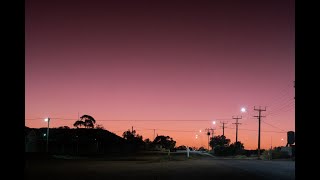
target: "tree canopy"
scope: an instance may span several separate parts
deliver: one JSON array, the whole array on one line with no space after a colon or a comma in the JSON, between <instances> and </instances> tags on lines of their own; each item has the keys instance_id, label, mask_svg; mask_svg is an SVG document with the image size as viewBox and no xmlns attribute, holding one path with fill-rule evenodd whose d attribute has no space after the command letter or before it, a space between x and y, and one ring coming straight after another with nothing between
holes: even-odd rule
<instances>
[{"instance_id":1,"label":"tree canopy","mask_svg":"<svg viewBox=\"0 0 320 180\"><path fill-rule=\"evenodd\" d=\"M230 139L227 139L225 136L221 135L221 136L219 135L217 136L213 136L215 137L211 138L210 145L213 149L214 148L218 146L229 146L230 142Z\"/></svg>"},{"instance_id":2,"label":"tree canopy","mask_svg":"<svg viewBox=\"0 0 320 180\"><path fill-rule=\"evenodd\" d=\"M169 149L173 149L175 147L176 141L172 140L174 139L169 136L165 136L161 135L162 136L158 136L154 139L153 144L157 145L161 145L164 148Z\"/></svg>"},{"instance_id":3,"label":"tree canopy","mask_svg":"<svg viewBox=\"0 0 320 180\"><path fill-rule=\"evenodd\" d=\"M224 136L223 135L221 136L216 136L212 138L211 137L210 145L214 150L215 155L220 155L224 156L229 155L236 155L245 153L243 144L240 141L230 144L230 139L228 139Z\"/></svg>"},{"instance_id":4,"label":"tree canopy","mask_svg":"<svg viewBox=\"0 0 320 180\"><path fill-rule=\"evenodd\" d=\"M122 137L128 140L128 141L132 141L136 139L140 139L142 142L142 135L141 137L138 133L137 135L135 130L132 131L128 130L124 132L122 136L124 136Z\"/></svg>"},{"instance_id":5,"label":"tree canopy","mask_svg":"<svg viewBox=\"0 0 320 180\"><path fill-rule=\"evenodd\" d=\"M80 120L77 120L73 125L78 128L82 126L84 126L86 128L94 128L94 125L96 121L92 116L88 115L84 115L80 117Z\"/></svg>"}]
</instances>

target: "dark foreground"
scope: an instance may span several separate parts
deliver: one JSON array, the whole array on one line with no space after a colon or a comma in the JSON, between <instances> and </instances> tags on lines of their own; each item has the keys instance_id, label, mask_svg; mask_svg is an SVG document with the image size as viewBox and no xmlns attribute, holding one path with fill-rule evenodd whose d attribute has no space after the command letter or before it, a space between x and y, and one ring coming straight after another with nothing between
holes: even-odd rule
<instances>
[{"instance_id":1,"label":"dark foreground","mask_svg":"<svg viewBox=\"0 0 320 180\"><path fill-rule=\"evenodd\" d=\"M110 179L142 179L159 180L164 179L168 180L187 179L194 179L198 180L203 178L226 179L275 179L279 180L284 179L295 179L295 161L275 161L232 159L219 159L206 156L191 156L190 159L186 159L185 156L175 157L169 159L165 157L149 157L147 158L127 158L120 161L112 159L37 159L27 159L25 169L25 179L36 180L43 180L47 179L58 180L69 180L73 179L80 180L89 179L87 180Z\"/></svg>"}]
</instances>

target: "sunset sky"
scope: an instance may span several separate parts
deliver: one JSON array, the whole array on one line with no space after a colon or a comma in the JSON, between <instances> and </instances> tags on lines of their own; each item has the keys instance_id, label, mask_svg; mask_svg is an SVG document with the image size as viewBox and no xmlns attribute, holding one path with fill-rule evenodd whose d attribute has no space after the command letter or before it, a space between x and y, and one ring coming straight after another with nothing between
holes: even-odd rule
<instances>
[{"instance_id":1,"label":"sunset sky","mask_svg":"<svg viewBox=\"0 0 320 180\"><path fill-rule=\"evenodd\" d=\"M132 127L144 138L153 139L154 133L160 135L168 135L177 141L177 145L202 146L207 147L206 128L215 128L214 135L222 135L220 120L226 122L225 136L235 142L235 128L233 116L241 116L238 135L238 140L244 143L245 149L256 149L258 140L258 119L253 117L259 114L253 108L267 108L262 114L266 116L261 124L261 148L286 145L286 131L295 131L294 101L295 59L295 41L294 0L264 0L182 1L139 1L129 1L113 0L103 1L75 0L62 1L26 0L25 25L25 63L26 67L25 82L25 106L26 126L36 128L48 126L42 119L51 117L50 127L68 126L72 127L79 115L87 114L93 116L104 128L121 136L124 131ZM246 114L239 111L243 107L247 108Z\"/></svg>"}]
</instances>

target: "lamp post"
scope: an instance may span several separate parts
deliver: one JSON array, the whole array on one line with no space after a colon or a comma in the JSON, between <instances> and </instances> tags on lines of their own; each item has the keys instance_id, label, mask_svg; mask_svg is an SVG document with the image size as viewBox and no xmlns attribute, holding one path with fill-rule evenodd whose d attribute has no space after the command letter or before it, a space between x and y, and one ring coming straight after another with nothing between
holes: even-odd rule
<instances>
[{"instance_id":1,"label":"lamp post","mask_svg":"<svg viewBox=\"0 0 320 180\"><path fill-rule=\"evenodd\" d=\"M49 152L48 146L49 144L48 145L49 140L48 142L49 138L49 128L50 118L46 118L44 121L48 122L47 132L46 137L47 137L46 148L46 152Z\"/></svg>"}]
</instances>

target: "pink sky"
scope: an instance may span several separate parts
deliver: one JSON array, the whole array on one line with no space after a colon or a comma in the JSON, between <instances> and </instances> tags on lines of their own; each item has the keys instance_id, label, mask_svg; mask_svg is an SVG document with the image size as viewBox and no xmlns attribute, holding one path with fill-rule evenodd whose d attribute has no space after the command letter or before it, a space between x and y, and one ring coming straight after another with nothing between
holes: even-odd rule
<instances>
[{"instance_id":1,"label":"pink sky","mask_svg":"<svg viewBox=\"0 0 320 180\"><path fill-rule=\"evenodd\" d=\"M254 106L267 106L267 111L261 114L267 116L261 126L261 148L270 148L272 138L272 146L286 145L286 131L295 130L294 101L294 91L293 82L295 78L294 33L294 1L242 1L243 4L233 1L214 2L206 1L190 3L186 1L161 1L157 2L140 1L121 3L117 1L53 1L26 0L26 60L26 85L25 98L26 127L45 127L46 123L40 118L53 117L49 127L57 127L65 125L71 127L79 115L87 114L92 116L108 130L121 136L122 132L133 127L145 138L153 138L154 129L158 129L155 134L172 136L178 145L199 146L207 146L207 137L205 133L199 133L199 129L216 128L215 135L222 135L219 119L224 119L228 122L225 135L235 142L235 126L231 116L242 115L240 122L238 140L244 143L245 149L257 149L258 120L252 117L259 112L252 110ZM248 107L248 113L240 113L240 107ZM147 120L145 121L105 121L107 120ZM164 120L194 120L192 121L162 121ZM217 124L213 125L211 120L216 120ZM72 119L65 120L56 118Z\"/></svg>"}]
</instances>

